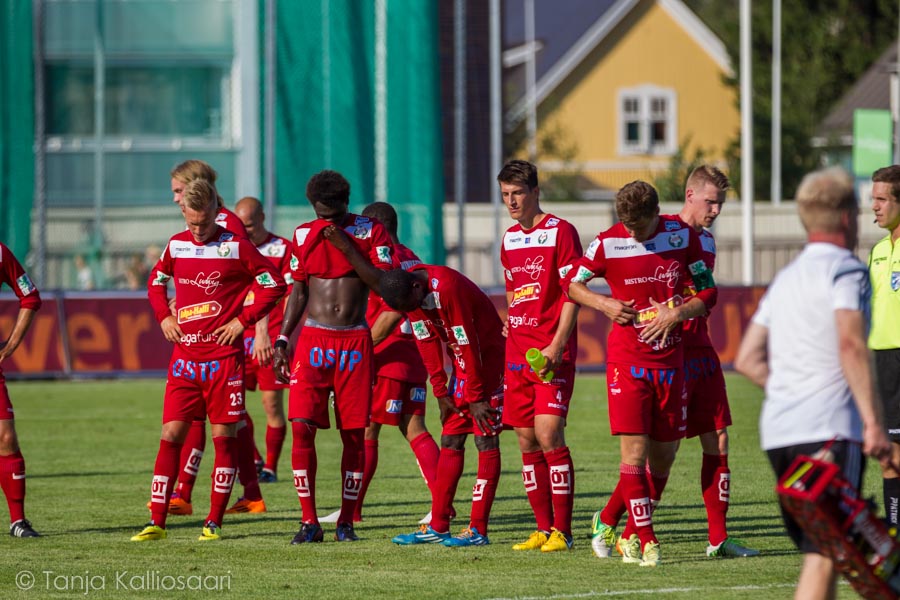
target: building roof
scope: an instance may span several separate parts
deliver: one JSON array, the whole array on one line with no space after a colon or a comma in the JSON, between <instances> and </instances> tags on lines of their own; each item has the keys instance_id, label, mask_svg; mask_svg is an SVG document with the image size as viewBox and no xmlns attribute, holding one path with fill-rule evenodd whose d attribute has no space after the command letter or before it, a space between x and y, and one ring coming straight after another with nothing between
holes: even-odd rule
<instances>
[{"instance_id":1,"label":"building roof","mask_svg":"<svg viewBox=\"0 0 900 600\"><path fill-rule=\"evenodd\" d=\"M820 145L827 144L829 140L836 140L842 145L852 145L853 115L854 111L861 108L891 110L891 76L897 69L897 41L895 40L849 89L817 127L813 144Z\"/></svg>"},{"instance_id":2,"label":"building roof","mask_svg":"<svg viewBox=\"0 0 900 600\"><path fill-rule=\"evenodd\" d=\"M538 45L536 68L536 101L538 105L593 51L638 4L641 0L533 0L535 8L535 38ZM733 73L724 43L680 0L655 0L710 56L729 76ZM504 48L508 52L525 44L523 0L506 0L504 7ZM507 114L506 121L508 127L513 127L524 118L527 104L523 89Z\"/></svg>"}]
</instances>

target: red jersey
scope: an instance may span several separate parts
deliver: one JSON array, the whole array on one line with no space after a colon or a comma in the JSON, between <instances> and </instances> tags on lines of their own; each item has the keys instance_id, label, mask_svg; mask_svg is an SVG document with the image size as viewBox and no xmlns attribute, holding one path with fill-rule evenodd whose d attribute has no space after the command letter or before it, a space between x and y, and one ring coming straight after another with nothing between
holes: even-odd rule
<instances>
[{"instance_id":1,"label":"red jersey","mask_svg":"<svg viewBox=\"0 0 900 600\"><path fill-rule=\"evenodd\" d=\"M505 343L502 333L503 325L492 302L477 285L460 273L448 267L420 264L406 270L414 273L422 269L428 276L428 293L420 307L409 313L413 331L436 397L448 396L448 378L444 368L442 345L446 344L447 355L453 360L457 371L466 380L463 402L468 403L480 400L490 395L494 391L486 388L486 382L492 383L494 375L483 372L489 356L503 356Z\"/></svg>"},{"instance_id":2,"label":"red jersey","mask_svg":"<svg viewBox=\"0 0 900 600\"><path fill-rule=\"evenodd\" d=\"M681 328L674 329L663 343L659 338L649 343L639 340L641 330L656 317L657 311L650 303L651 298L658 302L678 306L685 302L685 288L689 281L708 277L710 271L705 262L699 236L694 230L675 217L661 215L654 233L646 241L638 242L628 234L624 226L619 222L597 236L563 281L563 287L566 292L572 282L584 283L596 276L604 277L609 285L612 297L621 301L635 300L633 307L639 312L628 325L612 324L607 345L609 362L650 367L682 367L683 357ZM697 295L709 310L715 303L717 291L709 278L710 286L697 285Z\"/></svg>"},{"instance_id":3,"label":"red jersey","mask_svg":"<svg viewBox=\"0 0 900 600\"><path fill-rule=\"evenodd\" d=\"M323 219L317 219L311 222L303 224L295 229L290 267L294 281L308 282L310 276L322 279L334 279L355 274L355 270L340 250L324 238L321 231L332 223ZM393 267L392 256L393 245L384 227L376 220L348 213L345 217L340 226L354 242L363 255L367 256L375 267L387 271Z\"/></svg>"},{"instance_id":4,"label":"red jersey","mask_svg":"<svg viewBox=\"0 0 900 600\"><path fill-rule=\"evenodd\" d=\"M236 236L245 239L249 239L246 229L242 222L234 212L223 206L219 208L215 219L217 223L227 231L232 233Z\"/></svg>"},{"instance_id":5,"label":"red jersey","mask_svg":"<svg viewBox=\"0 0 900 600\"><path fill-rule=\"evenodd\" d=\"M188 230L172 237L158 262L151 271L148 283L148 296L158 322L171 315L167 300L166 287L169 280L173 280L176 293L176 318L184 335L179 343L183 351L207 360L230 356L236 351L243 352L242 339L238 338L231 346L220 346L213 337L213 331L237 316L244 327L249 327L270 311L285 293L286 286L281 276L248 240L239 238L219 227L210 242L198 244ZM254 304L245 306L243 302L249 288L256 298Z\"/></svg>"},{"instance_id":6,"label":"red jersey","mask_svg":"<svg viewBox=\"0 0 900 600\"><path fill-rule=\"evenodd\" d=\"M524 362L524 354L532 347L543 349L550 343L559 327L562 305L569 301L562 289L560 281L568 272L573 264L582 254L580 241L576 228L568 222L548 214L540 223L527 231L517 223L507 230L502 241L501 262L505 271L507 293L513 295L509 302L508 319L507 357L509 361ZM564 350L563 361L574 361L577 353L577 338L574 330Z\"/></svg>"},{"instance_id":7,"label":"red jersey","mask_svg":"<svg viewBox=\"0 0 900 600\"><path fill-rule=\"evenodd\" d=\"M270 232L266 239L256 247L261 255L270 260L276 270L283 277L289 294L292 281L290 265L291 247L290 242L284 238ZM284 309L282 296L269 314L268 329L270 338L274 340L280 332L280 328L283 321ZM255 292L251 289L245 298L244 305L253 305L255 298ZM245 332L244 338L252 338L256 335L254 330L248 328Z\"/></svg>"},{"instance_id":8,"label":"red jersey","mask_svg":"<svg viewBox=\"0 0 900 600\"><path fill-rule=\"evenodd\" d=\"M418 383L423 381L428 377L413 336L409 319L405 317L398 325L383 341L374 348L376 376L390 378L398 381ZM395 312L375 292L370 292L368 302L366 320L370 329L381 314L385 312ZM394 266L405 269L422 263L412 250L401 244L394 244Z\"/></svg>"},{"instance_id":9,"label":"red jersey","mask_svg":"<svg viewBox=\"0 0 900 600\"><path fill-rule=\"evenodd\" d=\"M684 332L683 332L685 348L706 347L713 347L708 330L708 318L706 315L684 321ZM704 259L711 272L714 268L716 255L716 244L713 235L707 229L702 229L698 234L700 238ZM685 291L685 298L689 298L697 293L692 281L688 281Z\"/></svg>"},{"instance_id":10,"label":"red jersey","mask_svg":"<svg viewBox=\"0 0 900 600\"><path fill-rule=\"evenodd\" d=\"M41 306L42 302L37 288L24 270L20 263L6 245L0 242L0 286L4 283L8 285L18 297L20 309L27 309L38 310Z\"/></svg>"}]
</instances>

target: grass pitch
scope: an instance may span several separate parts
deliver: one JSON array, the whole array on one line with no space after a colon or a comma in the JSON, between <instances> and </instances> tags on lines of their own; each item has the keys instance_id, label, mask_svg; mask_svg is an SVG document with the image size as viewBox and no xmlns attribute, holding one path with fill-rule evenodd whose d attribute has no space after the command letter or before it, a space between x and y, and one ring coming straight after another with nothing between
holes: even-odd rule
<instances>
[{"instance_id":1,"label":"grass pitch","mask_svg":"<svg viewBox=\"0 0 900 600\"><path fill-rule=\"evenodd\" d=\"M268 514L226 516L222 542L202 543L196 541L207 509L212 451L207 454L193 497L195 514L189 517L170 516L167 541L134 544L128 540L148 519L146 504L159 435L164 381L20 382L9 384L28 473L27 515L44 537L28 541L0 535L0 597L181 597L217 594L249 598L590 598L699 597L764 599L792 597L801 559L783 533L773 490L774 479L758 443L757 422L763 394L737 375L727 377L734 423L730 429L732 482L729 533L764 554L752 559L707 559L706 520L699 486L700 450L697 440L684 441L655 521L664 563L655 569L595 558L590 549L590 518L606 500L618 477L618 443L609 435L604 377L582 374L577 380L567 433L576 468L575 549L567 553L513 552L509 546L526 538L536 527L520 481L521 458L512 431L502 436L503 472L493 510L489 546L462 550L435 546L395 547L390 537L411 531L430 507L428 494L406 441L392 428L382 430L378 471L367 495L359 544L332 543L333 525L325 525L325 543L290 547L301 513L290 475L290 437L285 444L277 483L262 486ZM340 505L340 442L335 430L319 431L317 497L320 515L333 511ZM471 486L474 482L476 451L469 440L466 467L455 504L461 515L451 525L455 531L467 525ZM247 402L256 423L258 445L263 448L264 416L256 393ZM881 497L876 465L870 465L866 488ZM433 434L440 431L434 409L428 423ZM840 598L856 597L845 583L839 587Z\"/></svg>"}]
</instances>

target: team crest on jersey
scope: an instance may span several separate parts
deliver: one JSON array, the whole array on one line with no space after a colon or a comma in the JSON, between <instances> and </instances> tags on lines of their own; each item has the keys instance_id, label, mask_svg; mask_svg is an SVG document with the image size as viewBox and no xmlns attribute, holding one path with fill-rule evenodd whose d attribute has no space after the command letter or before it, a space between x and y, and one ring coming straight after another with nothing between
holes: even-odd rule
<instances>
[{"instance_id":1,"label":"team crest on jersey","mask_svg":"<svg viewBox=\"0 0 900 600\"><path fill-rule=\"evenodd\" d=\"M159 286L165 286L171 278L171 276L167 274L157 271L156 277L154 279L152 285Z\"/></svg>"},{"instance_id":2,"label":"team crest on jersey","mask_svg":"<svg viewBox=\"0 0 900 600\"><path fill-rule=\"evenodd\" d=\"M593 260L595 258L596 252L601 243L599 239L595 238L590 244L586 250L585 255L589 260Z\"/></svg>"},{"instance_id":3,"label":"team crest on jersey","mask_svg":"<svg viewBox=\"0 0 900 600\"><path fill-rule=\"evenodd\" d=\"M377 256L379 261L386 264L392 264L390 247L386 246L377 246L376 249Z\"/></svg>"},{"instance_id":4,"label":"team crest on jersey","mask_svg":"<svg viewBox=\"0 0 900 600\"><path fill-rule=\"evenodd\" d=\"M676 234L672 234L668 239L669 244L674 248L679 248L683 245L684 241L681 235Z\"/></svg>"},{"instance_id":5,"label":"team crest on jersey","mask_svg":"<svg viewBox=\"0 0 900 600\"><path fill-rule=\"evenodd\" d=\"M463 326L457 325L451 328L454 336L457 341L458 345L467 345L470 343L465 330Z\"/></svg>"},{"instance_id":6,"label":"team crest on jersey","mask_svg":"<svg viewBox=\"0 0 900 600\"><path fill-rule=\"evenodd\" d=\"M668 231L673 231L678 230L682 228L681 224L676 221L666 221L665 224L665 230Z\"/></svg>"},{"instance_id":7,"label":"team crest on jersey","mask_svg":"<svg viewBox=\"0 0 900 600\"><path fill-rule=\"evenodd\" d=\"M555 226L560 222L558 218L548 218L546 222L546 226L549 227L553 227Z\"/></svg>"},{"instance_id":8,"label":"team crest on jersey","mask_svg":"<svg viewBox=\"0 0 900 600\"><path fill-rule=\"evenodd\" d=\"M264 253L268 256L273 257L283 257L287 249L285 245L281 239L276 238L266 245Z\"/></svg>"},{"instance_id":9,"label":"team crest on jersey","mask_svg":"<svg viewBox=\"0 0 900 600\"><path fill-rule=\"evenodd\" d=\"M364 239L370 236L372 226L372 222L362 222L364 223L357 222L354 226L352 232L353 236L359 239Z\"/></svg>"},{"instance_id":10,"label":"team crest on jersey","mask_svg":"<svg viewBox=\"0 0 900 600\"><path fill-rule=\"evenodd\" d=\"M217 252L217 254L222 257L226 257L230 255L231 251L230 247L226 244L222 244L218 247Z\"/></svg>"},{"instance_id":11,"label":"team crest on jersey","mask_svg":"<svg viewBox=\"0 0 900 600\"><path fill-rule=\"evenodd\" d=\"M35 291L36 287L30 279L26 273L16 279L16 283L19 289L23 295L28 295Z\"/></svg>"},{"instance_id":12,"label":"team crest on jersey","mask_svg":"<svg viewBox=\"0 0 900 600\"><path fill-rule=\"evenodd\" d=\"M512 299L510 303L510 308L527 301L535 300L539 298L541 293L541 283L529 283L514 290Z\"/></svg>"},{"instance_id":13,"label":"team crest on jersey","mask_svg":"<svg viewBox=\"0 0 900 600\"><path fill-rule=\"evenodd\" d=\"M538 237L537 239L537 243L540 244L544 244L547 240L549 236L548 235L546 231L542 231Z\"/></svg>"},{"instance_id":14,"label":"team crest on jersey","mask_svg":"<svg viewBox=\"0 0 900 600\"><path fill-rule=\"evenodd\" d=\"M277 284L271 274L266 272L260 274L255 277L256 282L260 285L267 288L276 287Z\"/></svg>"},{"instance_id":15,"label":"team crest on jersey","mask_svg":"<svg viewBox=\"0 0 900 600\"><path fill-rule=\"evenodd\" d=\"M385 409L386 413L391 414L400 414L402 410L402 401L395 399L390 399L386 401Z\"/></svg>"},{"instance_id":16,"label":"team crest on jersey","mask_svg":"<svg viewBox=\"0 0 900 600\"><path fill-rule=\"evenodd\" d=\"M891 281L890 279L891 288L894 292L900 290L900 272L895 271L891 273Z\"/></svg>"},{"instance_id":17,"label":"team crest on jersey","mask_svg":"<svg viewBox=\"0 0 900 600\"><path fill-rule=\"evenodd\" d=\"M440 281L436 278L432 278L431 281L431 287L436 290L438 286L439 282Z\"/></svg>"},{"instance_id":18,"label":"team crest on jersey","mask_svg":"<svg viewBox=\"0 0 900 600\"><path fill-rule=\"evenodd\" d=\"M415 337L420 340L424 340L430 338L430 333L426 324L423 320L412 322L412 331Z\"/></svg>"},{"instance_id":19,"label":"team crest on jersey","mask_svg":"<svg viewBox=\"0 0 900 600\"><path fill-rule=\"evenodd\" d=\"M572 279L573 282L584 283L590 280L594 275L594 273L582 266L579 266L578 270Z\"/></svg>"}]
</instances>

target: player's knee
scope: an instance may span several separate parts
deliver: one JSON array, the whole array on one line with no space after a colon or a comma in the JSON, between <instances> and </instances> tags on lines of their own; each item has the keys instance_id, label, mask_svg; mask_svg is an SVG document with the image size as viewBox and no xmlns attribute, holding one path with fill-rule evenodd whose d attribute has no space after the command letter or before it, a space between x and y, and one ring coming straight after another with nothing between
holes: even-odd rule
<instances>
[{"instance_id":1,"label":"player's knee","mask_svg":"<svg viewBox=\"0 0 900 600\"><path fill-rule=\"evenodd\" d=\"M464 450L466 437L465 433L460 435L443 435L441 438L441 448L444 448L454 450ZM476 447L477 445L477 438L476 440Z\"/></svg>"},{"instance_id":2,"label":"player's knee","mask_svg":"<svg viewBox=\"0 0 900 600\"><path fill-rule=\"evenodd\" d=\"M475 436L475 445L478 451L482 452L499 448L499 436Z\"/></svg>"},{"instance_id":3,"label":"player's knee","mask_svg":"<svg viewBox=\"0 0 900 600\"><path fill-rule=\"evenodd\" d=\"M19 450L16 432L14 427L10 425L9 427L5 427L0 428L0 455L11 455Z\"/></svg>"}]
</instances>

